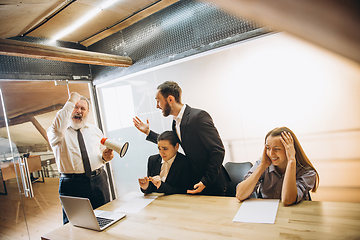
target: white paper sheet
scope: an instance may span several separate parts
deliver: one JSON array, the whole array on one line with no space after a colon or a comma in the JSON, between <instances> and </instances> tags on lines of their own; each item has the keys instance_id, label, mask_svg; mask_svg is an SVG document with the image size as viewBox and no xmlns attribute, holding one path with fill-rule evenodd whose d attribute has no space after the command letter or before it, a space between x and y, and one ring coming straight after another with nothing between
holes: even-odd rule
<instances>
[{"instance_id":1,"label":"white paper sheet","mask_svg":"<svg viewBox=\"0 0 360 240\"><path fill-rule=\"evenodd\" d=\"M239 222L260 223L267 223L274 224L278 208L279 203L279 199L249 199L244 201L240 207L238 211L233 220L233 222Z\"/></svg>"},{"instance_id":2,"label":"white paper sheet","mask_svg":"<svg viewBox=\"0 0 360 240\"><path fill-rule=\"evenodd\" d=\"M144 208L154 200L158 197L156 196L144 196L144 194L140 192L131 192L119 198L123 201L126 202L122 206L115 210L115 212L130 213L136 213L143 209Z\"/></svg>"}]
</instances>

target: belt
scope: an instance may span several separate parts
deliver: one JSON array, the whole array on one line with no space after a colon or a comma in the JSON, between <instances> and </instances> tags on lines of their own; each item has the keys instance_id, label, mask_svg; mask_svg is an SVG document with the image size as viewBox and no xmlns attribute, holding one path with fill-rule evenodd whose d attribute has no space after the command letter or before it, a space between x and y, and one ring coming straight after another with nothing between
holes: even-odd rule
<instances>
[{"instance_id":1,"label":"belt","mask_svg":"<svg viewBox=\"0 0 360 240\"><path fill-rule=\"evenodd\" d=\"M71 178L76 177L86 177L85 173L61 173L61 177ZM93 177L98 175L102 172L100 171L104 168L101 168L103 167L99 168L91 172L91 177Z\"/></svg>"}]
</instances>

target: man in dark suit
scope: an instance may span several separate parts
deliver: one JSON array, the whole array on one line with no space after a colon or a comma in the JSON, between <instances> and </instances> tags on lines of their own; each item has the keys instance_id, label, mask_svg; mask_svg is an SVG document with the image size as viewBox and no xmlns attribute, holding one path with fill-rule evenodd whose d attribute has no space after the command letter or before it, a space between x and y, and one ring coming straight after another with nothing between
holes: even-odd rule
<instances>
[{"instance_id":1,"label":"man in dark suit","mask_svg":"<svg viewBox=\"0 0 360 240\"><path fill-rule=\"evenodd\" d=\"M192 186L191 177L191 168L189 160L182 154L178 152L179 144L177 136L171 131L166 131L158 136L158 144L159 154L150 156L148 162L147 177L141 178L139 180L141 191L147 194L154 192L158 192L166 194L166 195L180 193L184 194Z\"/></svg>"},{"instance_id":2,"label":"man in dark suit","mask_svg":"<svg viewBox=\"0 0 360 240\"><path fill-rule=\"evenodd\" d=\"M207 195L225 195L227 185L230 179L222 164L224 158L225 150L220 137L211 117L206 111L189 107L181 103L181 95L182 91L177 83L168 81L158 86L156 96L157 108L161 109L165 117L172 115L174 119L172 128L179 138L182 147L186 155L189 159L193 168L193 175L194 189L186 191L193 194L199 193ZM157 142L157 134L150 130L149 124L149 120L144 124L137 116L133 119L135 127L147 135L146 139L155 143Z\"/></svg>"}]
</instances>

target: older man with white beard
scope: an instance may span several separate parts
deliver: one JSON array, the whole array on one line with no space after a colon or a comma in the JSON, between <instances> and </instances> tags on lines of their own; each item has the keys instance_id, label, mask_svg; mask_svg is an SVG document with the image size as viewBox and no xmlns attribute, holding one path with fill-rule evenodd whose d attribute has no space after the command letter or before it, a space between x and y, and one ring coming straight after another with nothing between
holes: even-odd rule
<instances>
[{"instance_id":1,"label":"older man with white beard","mask_svg":"<svg viewBox=\"0 0 360 240\"><path fill-rule=\"evenodd\" d=\"M113 150L105 148L100 142L103 137L101 130L92 124L86 123L90 105L89 100L75 92L72 92L63 108L58 112L52 125L47 131L49 142L53 151L60 176L59 193L61 195L81 197L88 198L95 209L110 201L110 196L107 175L103 167L104 163L111 160L114 157ZM63 223L66 224L69 220L63 210Z\"/></svg>"}]
</instances>

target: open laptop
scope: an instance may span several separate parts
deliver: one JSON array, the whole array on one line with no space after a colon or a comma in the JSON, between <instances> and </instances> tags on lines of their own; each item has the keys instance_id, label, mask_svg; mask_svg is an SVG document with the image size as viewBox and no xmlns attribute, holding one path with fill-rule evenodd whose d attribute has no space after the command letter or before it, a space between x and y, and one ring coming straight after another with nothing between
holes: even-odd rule
<instances>
[{"instance_id":1,"label":"open laptop","mask_svg":"<svg viewBox=\"0 0 360 240\"><path fill-rule=\"evenodd\" d=\"M89 200L90 199L85 198L65 196L59 196L63 207L71 224L75 226L80 227L101 231L127 215L125 213L111 212L99 210L94 211Z\"/></svg>"}]
</instances>

